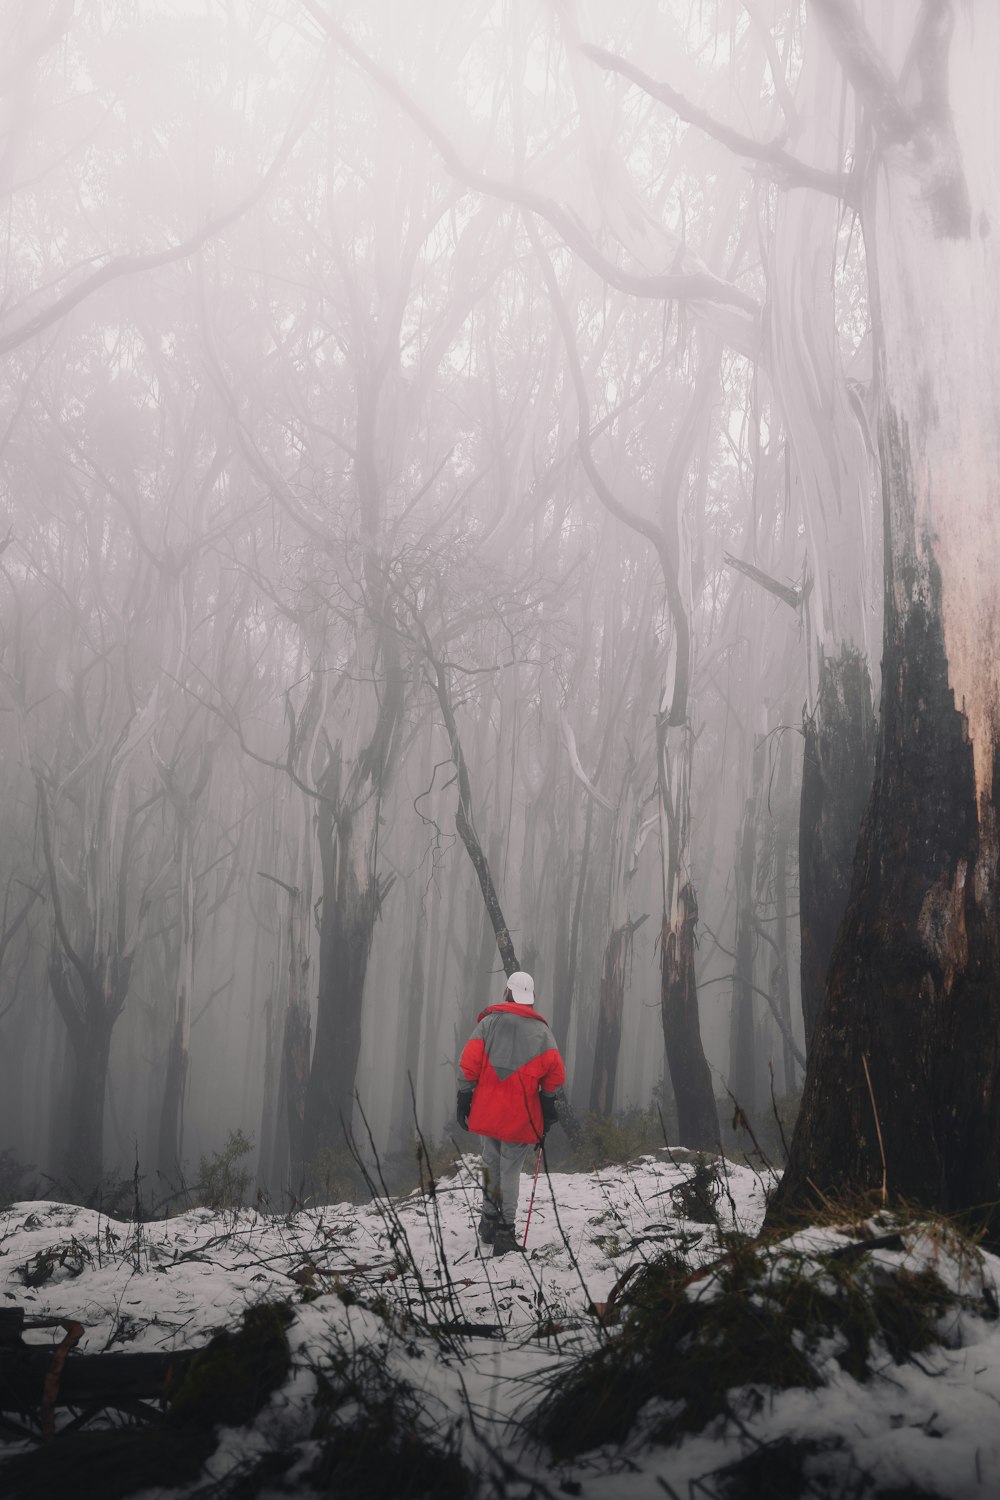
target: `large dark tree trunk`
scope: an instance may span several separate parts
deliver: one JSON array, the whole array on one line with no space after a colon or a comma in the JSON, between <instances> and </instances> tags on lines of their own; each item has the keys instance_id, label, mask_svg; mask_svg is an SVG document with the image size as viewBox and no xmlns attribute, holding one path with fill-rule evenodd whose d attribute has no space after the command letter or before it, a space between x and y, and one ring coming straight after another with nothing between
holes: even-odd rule
<instances>
[{"instance_id":1,"label":"large dark tree trunk","mask_svg":"<svg viewBox=\"0 0 1000 1500\"><path fill-rule=\"evenodd\" d=\"M677 1108L680 1145L712 1150L719 1140L718 1120L710 1071L702 1045L695 970L695 937L698 915L697 902L693 886L689 882L681 888L677 903L681 919L673 921L664 913L661 937L661 1010L667 1062Z\"/></svg>"},{"instance_id":2,"label":"large dark tree trunk","mask_svg":"<svg viewBox=\"0 0 1000 1500\"><path fill-rule=\"evenodd\" d=\"M627 922L612 929L606 944L601 976L594 1059L589 1102L590 1111L609 1116L614 1108L614 1095L621 1039L625 987L634 931L638 923Z\"/></svg>"},{"instance_id":3,"label":"large dark tree trunk","mask_svg":"<svg viewBox=\"0 0 1000 1500\"><path fill-rule=\"evenodd\" d=\"M67 1135L64 1157L68 1182L83 1203L98 1206L103 1172L104 1117L111 1042L114 1020L90 1010L80 1024L70 1028L70 1066Z\"/></svg>"},{"instance_id":4,"label":"large dark tree trunk","mask_svg":"<svg viewBox=\"0 0 1000 1500\"><path fill-rule=\"evenodd\" d=\"M790 738L787 732L782 734L778 768L780 792L775 831L774 860L774 940L769 982L781 1019L782 1051L782 1091L787 1094L794 1090L796 1081L795 1060L792 1043L792 1025L788 957L788 884L789 810L787 798L791 775L791 759Z\"/></svg>"},{"instance_id":5,"label":"large dark tree trunk","mask_svg":"<svg viewBox=\"0 0 1000 1500\"><path fill-rule=\"evenodd\" d=\"M751 1122L756 1114L756 1062L754 1000L755 900L754 884L757 838L757 797L762 769L762 749L756 746L753 753L753 791L744 804L736 866L736 932L730 1036L729 1090L740 1109Z\"/></svg>"},{"instance_id":6,"label":"large dark tree trunk","mask_svg":"<svg viewBox=\"0 0 1000 1500\"><path fill-rule=\"evenodd\" d=\"M804 722L804 751L799 829L801 964L802 1006L807 1048L811 1041L822 998L834 942L847 905L854 857L862 816L871 790L875 737L875 725L868 665L863 653L845 646L836 657L821 659L816 709Z\"/></svg>"},{"instance_id":7,"label":"large dark tree trunk","mask_svg":"<svg viewBox=\"0 0 1000 1500\"><path fill-rule=\"evenodd\" d=\"M345 1143L345 1130L350 1130L361 1041L364 987L378 906L377 877L368 871L363 846L366 842L349 813L342 809L337 816L331 799L320 802L318 816L323 886L316 1033L305 1107L305 1156L311 1162L321 1148L339 1149Z\"/></svg>"},{"instance_id":8,"label":"large dark tree trunk","mask_svg":"<svg viewBox=\"0 0 1000 1500\"><path fill-rule=\"evenodd\" d=\"M973 759L966 718L954 706L941 623L941 597L936 587L925 605L909 609L907 620L891 619L883 672L882 720L874 795L863 827L851 903L830 971L822 1022L816 1033L803 1106L779 1202L809 1194L806 1177L825 1193L881 1187L883 1167L877 1132L882 1131L889 1191L951 1210L995 1199L1000 1155L998 1072L1000 1037L1000 933L990 886L996 874L996 840L980 838ZM895 479L908 484L907 462L901 453ZM999 790L994 768L989 794L991 816ZM888 485L895 477L883 453Z\"/></svg>"},{"instance_id":9,"label":"large dark tree trunk","mask_svg":"<svg viewBox=\"0 0 1000 1500\"><path fill-rule=\"evenodd\" d=\"M1000 51L1000 9L990 4L921 8L915 35L898 34L888 70L850 7L824 0L818 6L880 134L883 150L871 173L864 217L878 343L879 427L887 542L883 695L874 790L862 830L848 910L835 949L807 1076L803 1106L775 1212L798 1208L815 1194L881 1188L946 1211L978 1209L996 1235L1000 1147L1000 946L997 742L1000 729L1000 616L995 559L1000 551L1000 364L995 341L1000 311L1000 196L995 169L995 136L983 143L984 121L995 119L995 63ZM897 99L891 78L906 54L915 101ZM904 6L895 15L911 34L915 16Z\"/></svg>"}]
</instances>

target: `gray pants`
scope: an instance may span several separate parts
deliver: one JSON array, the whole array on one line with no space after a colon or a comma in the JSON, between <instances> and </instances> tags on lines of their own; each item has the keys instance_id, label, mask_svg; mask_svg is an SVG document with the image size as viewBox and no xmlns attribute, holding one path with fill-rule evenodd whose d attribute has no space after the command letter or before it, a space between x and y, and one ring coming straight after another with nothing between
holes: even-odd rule
<instances>
[{"instance_id":1,"label":"gray pants","mask_svg":"<svg viewBox=\"0 0 1000 1500\"><path fill-rule=\"evenodd\" d=\"M482 1137L483 1185L484 1190L483 1215L486 1219L496 1218L512 1226L515 1224L521 1169L530 1144L503 1142L494 1138Z\"/></svg>"}]
</instances>

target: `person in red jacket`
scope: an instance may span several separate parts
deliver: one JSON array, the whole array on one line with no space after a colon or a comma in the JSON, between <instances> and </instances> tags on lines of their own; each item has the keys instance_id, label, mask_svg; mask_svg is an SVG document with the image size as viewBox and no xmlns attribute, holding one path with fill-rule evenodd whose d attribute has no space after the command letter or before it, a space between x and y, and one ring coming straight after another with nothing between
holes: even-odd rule
<instances>
[{"instance_id":1,"label":"person in red jacket","mask_svg":"<svg viewBox=\"0 0 1000 1500\"><path fill-rule=\"evenodd\" d=\"M484 1176L484 1196L478 1236L486 1244L492 1244L495 1257L518 1248L514 1232L521 1168L530 1145L540 1146L548 1129L555 1123L566 1070L548 1023L534 1008L534 983L531 974L518 970L508 976L502 1002L486 1007L461 1055L458 1073L457 1116L460 1126L481 1135Z\"/></svg>"}]
</instances>

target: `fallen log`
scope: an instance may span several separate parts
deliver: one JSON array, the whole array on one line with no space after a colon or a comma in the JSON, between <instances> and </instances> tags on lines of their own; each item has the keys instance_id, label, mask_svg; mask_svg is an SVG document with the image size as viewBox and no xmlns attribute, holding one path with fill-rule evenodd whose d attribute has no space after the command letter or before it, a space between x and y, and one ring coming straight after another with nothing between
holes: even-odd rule
<instances>
[{"instance_id":1,"label":"fallen log","mask_svg":"<svg viewBox=\"0 0 1000 1500\"><path fill-rule=\"evenodd\" d=\"M26 1319L23 1307L0 1308L0 1412L11 1412L37 1420L44 1432L47 1414L56 1406L96 1410L112 1408L135 1413L137 1402L165 1403L179 1383L198 1351L81 1354L73 1348L83 1331L79 1324L59 1319ZM24 1331L42 1327L64 1327L68 1336L55 1349L24 1343Z\"/></svg>"}]
</instances>

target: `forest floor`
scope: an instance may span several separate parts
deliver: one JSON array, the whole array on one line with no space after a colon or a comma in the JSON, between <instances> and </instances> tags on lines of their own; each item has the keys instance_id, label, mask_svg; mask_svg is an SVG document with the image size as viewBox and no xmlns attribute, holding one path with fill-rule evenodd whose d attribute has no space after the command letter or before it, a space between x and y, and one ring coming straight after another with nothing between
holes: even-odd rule
<instances>
[{"instance_id":1,"label":"forest floor","mask_svg":"<svg viewBox=\"0 0 1000 1500\"><path fill-rule=\"evenodd\" d=\"M99 1414L82 1430L67 1430L78 1412L55 1406L55 1436L46 1443L18 1432L33 1416L8 1412L0 1438L0 1494L259 1497L332 1493L371 1500L423 1496L589 1496L596 1500L729 1500L754 1496L929 1497L950 1500L1000 1494L1000 1327L996 1289L1000 1263L941 1224L880 1218L805 1229L764 1249L754 1245L769 1182L747 1167L662 1150L625 1166L540 1177L526 1253L485 1260L477 1250L477 1161L469 1156L431 1192L281 1215L200 1209L148 1224L121 1222L87 1209L51 1202L22 1202L0 1211L0 1310L23 1306L27 1319L73 1319L84 1331L66 1366L99 1352L157 1352L204 1347L215 1329L243 1330L202 1367L200 1427L190 1427L194 1375L166 1414L138 1427L131 1416ZM286 1304L280 1325L253 1325L255 1307ZM36 1328L24 1334L34 1344L59 1345L64 1329ZM250 1395L233 1391L249 1361L260 1375ZM532 1184L524 1177L519 1217L522 1234ZM171 1433L183 1452L176 1465L164 1445Z\"/></svg>"}]
</instances>

